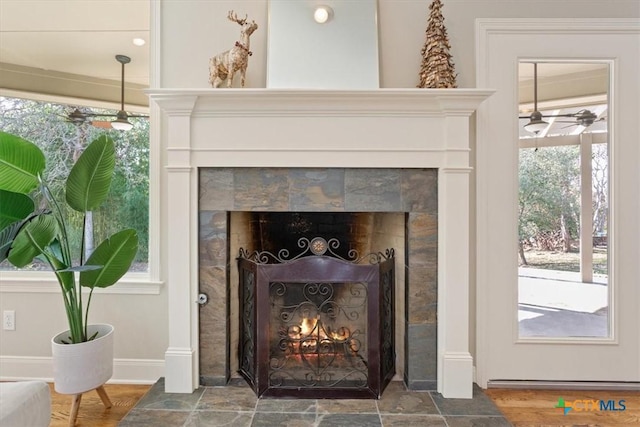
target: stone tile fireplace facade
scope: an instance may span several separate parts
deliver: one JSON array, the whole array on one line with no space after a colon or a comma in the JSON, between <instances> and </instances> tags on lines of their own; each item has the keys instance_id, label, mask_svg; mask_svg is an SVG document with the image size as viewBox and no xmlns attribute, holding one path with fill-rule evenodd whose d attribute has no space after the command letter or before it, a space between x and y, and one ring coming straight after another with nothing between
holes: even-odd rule
<instances>
[{"instance_id":1,"label":"stone tile fireplace facade","mask_svg":"<svg viewBox=\"0 0 640 427\"><path fill-rule=\"evenodd\" d=\"M199 291L208 295L212 303L201 306L199 316L200 382L205 385L224 385L237 370L238 320L238 275L234 258L238 255L239 243L248 240L241 235L246 231L233 223L228 212L343 212L380 213L372 220L367 234L394 247L396 254L396 364L396 371L412 390L435 390L437 385L437 294L438 218L437 169L337 168L200 168L199 176ZM400 214L389 217L389 213Z\"/></svg>"},{"instance_id":2,"label":"stone tile fireplace facade","mask_svg":"<svg viewBox=\"0 0 640 427\"><path fill-rule=\"evenodd\" d=\"M162 225L167 227L166 271L168 295L169 346L165 354L165 391L191 393L203 381L222 382L231 369L226 356L218 357L227 347L220 336L209 335L206 317L196 302L200 288L225 283L225 287L209 288L212 301L224 301L228 298L222 264L213 255L227 239L215 238L216 230L222 230L230 210L256 211L271 203L269 198L256 193L242 210L235 206L236 192L220 181L207 188L218 193L212 198L226 204L211 206L200 202L202 177L244 169L261 178L267 168L275 168L288 178L296 171L327 170L344 171L345 176L373 170L377 174L397 174L400 194L406 184L410 189L415 171L422 170L437 176L437 188L433 188L434 176L427 191L437 195L437 199L421 199L420 203L437 207L437 214L401 205L396 209L409 215L407 239L409 252L421 252L427 247L438 256L422 263L436 262L437 276L415 281L426 286L416 290L410 270L404 287L409 295L415 292L426 302L420 310L407 309L406 334L410 342L403 357L405 364L404 375L410 387L428 389L434 387L446 397L468 398L472 396L473 360L469 352L469 118L491 91L471 89L387 89L356 91L245 89L159 89L148 92L152 101L162 112L160 129L164 170L162 176ZM214 348L215 355L206 357L209 348ZM308 196L314 204L319 193ZM426 304L436 299L436 307ZM204 231L198 227L200 223L206 224Z\"/></svg>"}]
</instances>

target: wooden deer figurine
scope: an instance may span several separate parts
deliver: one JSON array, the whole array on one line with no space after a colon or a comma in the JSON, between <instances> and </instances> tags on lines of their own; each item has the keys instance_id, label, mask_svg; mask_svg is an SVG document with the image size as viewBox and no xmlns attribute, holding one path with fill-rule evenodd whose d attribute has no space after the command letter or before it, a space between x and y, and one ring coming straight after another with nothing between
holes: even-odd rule
<instances>
[{"instance_id":1,"label":"wooden deer figurine","mask_svg":"<svg viewBox=\"0 0 640 427\"><path fill-rule=\"evenodd\" d=\"M229 50L220 53L210 59L209 64L209 81L212 87L218 88L225 79L227 80L227 87L232 87L234 75L237 71L240 71L241 79L241 86L244 87L245 83L245 78L249 56L253 55L250 49L250 36L258 27L254 20L248 24L246 14L244 19L238 19L236 14L230 10L227 18L231 21L238 23L241 27L240 41L236 41L234 46Z\"/></svg>"}]
</instances>

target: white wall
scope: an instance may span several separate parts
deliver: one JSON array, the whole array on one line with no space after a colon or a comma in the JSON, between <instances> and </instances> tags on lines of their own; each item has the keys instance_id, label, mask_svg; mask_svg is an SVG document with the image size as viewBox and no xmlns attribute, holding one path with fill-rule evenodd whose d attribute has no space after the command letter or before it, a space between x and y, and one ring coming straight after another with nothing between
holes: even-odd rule
<instances>
[{"instance_id":1,"label":"white wall","mask_svg":"<svg viewBox=\"0 0 640 427\"><path fill-rule=\"evenodd\" d=\"M266 83L267 0L208 1L196 0L157 0L160 10L162 25L159 50L161 65L161 87L208 87L208 58L229 46L238 36L238 26L226 20L227 12L232 9L242 16L246 13L261 26L251 37L253 55L250 59L247 80L247 87L264 87ZM474 19L478 17L640 17L640 2L636 0L585 0L581 1L487 0L444 0L444 13L460 87L475 87ZM0 331L0 376L46 376L46 372L33 368L45 366L50 355L49 341L52 335L65 327L60 293L0 293L0 311L8 309L16 310L17 331ZM157 362L163 359L168 342L167 321L167 296L163 286L159 295L102 295L94 301L93 319L107 321L117 326L115 357L123 366L133 359L132 366L150 367L149 372L158 372ZM414 87L416 83L430 2L426 0L379 0L379 18L380 74L382 87ZM133 373L123 371L122 378L132 377Z\"/></svg>"},{"instance_id":2,"label":"white wall","mask_svg":"<svg viewBox=\"0 0 640 427\"><path fill-rule=\"evenodd\" d=\"M268 31L267 0L205 1L184 0L162 2L162 87L197 88L208 87L208 59L219 52L230 48L239 35L238 25L226 19L228 11L233 9L240 17L247 13L260 27L251 37L251 49L254 55L250 57L247 75L247 87L260 88L266 86L267 40ZM531 0L443 0L443 13L458 77L458 87L475 87L475 18L515 18L565 18L600 17L623 18L640 17L640 3L636 0L565 0L561 1ZM378 0L378 8L381 87L397 88L416 87L421 59L420 51L424 43L430 0ZM314 45L304 52L291 53L303 60L305 54L313 55Z\"/></svg>"},{"instance_id":3,"label":"white wall","mask_svg":"<svg viewBox=\"0 0 640 427\"><path fill-rule=\"evenodd\" d=\"M114 325L116 331L114 337L114 382L152 382L164 374L163 360L168 340L166 336L167 323L166 318L167 307L166 296L162 293L157 295L113 294L101 294L95 293L91 304L90 323L108 323ZM64 311L62 297L55 283L47 283L52 286L50 292L29 292L30 285L24 284L26 292L1 292L0 297L0 312L7 310L14 310L16 315L16 331L0 330L0 379L38 378L48 380L52 379L51 350L50 340L56 334L68 328Z\"/></svg>"}]
</instances>

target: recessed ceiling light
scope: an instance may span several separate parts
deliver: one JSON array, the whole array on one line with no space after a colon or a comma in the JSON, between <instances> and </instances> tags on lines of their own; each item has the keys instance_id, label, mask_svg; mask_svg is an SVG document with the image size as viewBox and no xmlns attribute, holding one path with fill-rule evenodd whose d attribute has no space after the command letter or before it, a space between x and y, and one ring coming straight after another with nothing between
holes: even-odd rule
<instances>
[{"instance_id":1,"label":"recessed ceiling light","mask_svg":"<svg viewBox=\"0 0 640 427\"><path fill-rule=\"evenodd\" d=\"M314 19L317 23L322 24L326 23L331 18L333 14L333 9L328 6L320 6L315 9L314 14Z\"/></svg>"},{"instance_id":2,"label":"recessed ceiling light","mask_svg":"<svg viewBox=\"0 0 640 427\"><path fill-rule=\"evenodd\" d=\"M133 44L137 46L142 46L146 44L146 41L144 39L140 38L134 38L133 40Z\"/></svg>"}]
</instances>

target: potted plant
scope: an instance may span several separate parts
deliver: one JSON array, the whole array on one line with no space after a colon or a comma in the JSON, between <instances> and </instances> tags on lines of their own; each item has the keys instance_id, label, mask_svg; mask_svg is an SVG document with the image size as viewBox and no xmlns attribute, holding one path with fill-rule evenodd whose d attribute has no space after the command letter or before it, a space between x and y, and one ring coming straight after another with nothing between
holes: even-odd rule
<instances>
[{"instance_id":1,"label":"potted plant","mask_svg":"<svg viewBox=\"0 0 640 427\"><path fill-rule=\"evenodd\" d=\"M17 136L0 131L0 263L6 259L15 267L22 268L31 265L36 257L49 265L60 286L69 328L52 339L55 390L64 394L75 394L78 401L82 393L97 388L102 397L102 386L111 376L113 368L113 327L109 325L88 325L88 316L94 289L108 287L114 284L128 271L138 251L138 236L134 229L126 229L115 233L99 244L89 256L84 255L85 227L81 229L80 253L75 259L72 254L72 237L63 209L63 202L53 197L45 178L45 156L38 146ZM83 225L89 213L101 205L108 196L115 165L115 150L113 141L108 136L100 136L86 147L69 172L64 189L66 206L81 213ZM80 369L84 359L89 367L85 372ZM88 356L76 356L77 351L87 352ZM88 289L88 296L83 295L83 288Z\"/></svg>"}]
</instances>

